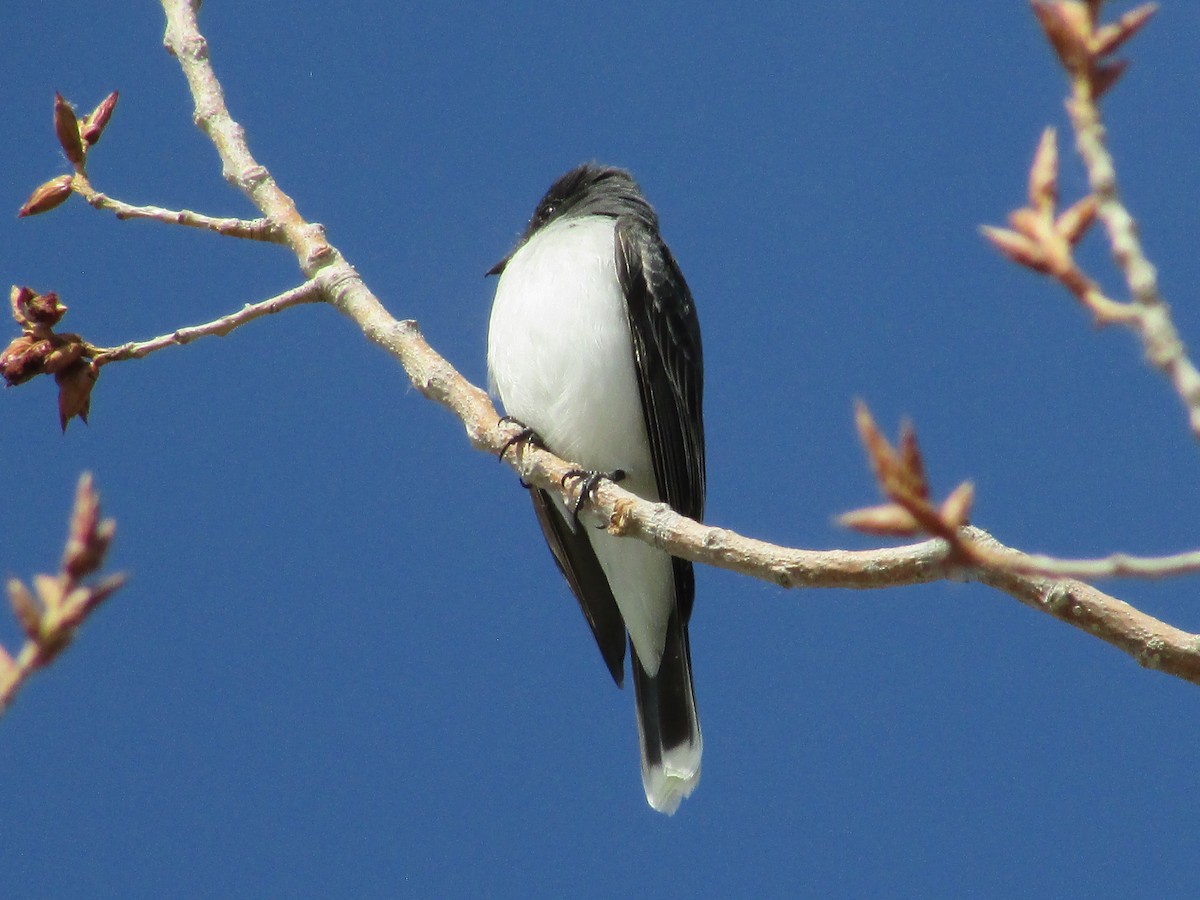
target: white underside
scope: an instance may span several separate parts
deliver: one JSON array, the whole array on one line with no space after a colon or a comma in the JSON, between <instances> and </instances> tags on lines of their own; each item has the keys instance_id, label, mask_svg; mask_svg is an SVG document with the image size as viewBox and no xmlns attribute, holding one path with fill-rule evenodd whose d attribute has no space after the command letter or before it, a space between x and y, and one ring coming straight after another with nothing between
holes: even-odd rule
<instances>
[{"instance_id":1,"label":"white underside","mask_svg":"<svg viewBox=\"0 0 1200 900\"><path fill-rule=\"evenodd\" d=\"M627 474L622 486L649 500L659 500L642 411L626 309L616 272L614 219L595 216L555 222L538 232L511 257L498 282L489 328L488 365L491 384L509 414L535 430L555 453L588 469L610 472L620 468ZM674 597L670 556L639 541L614 537L593 526L582 524L597 554L636 650L648 674L657 674Z\"/></svg>"}]
</instances>

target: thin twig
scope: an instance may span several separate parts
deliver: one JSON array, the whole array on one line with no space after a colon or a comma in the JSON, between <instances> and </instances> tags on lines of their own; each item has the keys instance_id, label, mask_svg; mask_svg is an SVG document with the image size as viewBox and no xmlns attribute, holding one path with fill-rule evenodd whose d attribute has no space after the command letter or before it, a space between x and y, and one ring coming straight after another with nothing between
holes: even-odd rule
<instances>
[{"instance_id":1,"label":"thin twig","mask_svg":"<svg viewBox=\"0 0 1200 900\"><path fill-rule=\"evenodd\" d=\"M1125 577L1130 578L1155 579L1200 573L1200 550L1162 556L1146 557L1117 552L1103 558L1087 559L1068 559L1039 554L1022 554L1015 556L1007 551L1002 553L980 548L973 548L968 545L967 551L978 564L991 567L1006 568L1017 573L1088 580Z\"/></svg>"},{"instance_id":2,"label":"thin twig","mask_svg":"<svg viewBox=\"0 0 1200 900\"><path fill-rule=\"evenodd\" d=\"M172 210L155 206L136 206L115 199L94 189L81 167L76 172L72 180L72 189L79 194L95 209L113 212L118 219L145 219L188 227L209 230L225 236L277 244L284 243L282 232L267 218L248 220L226 217L213 217L187 210Z\"/></svg>"},{"instance_id":3,"label":"thin twig","mask_svg":"<svg viewBox=\"0 0 1200 900\"><path fill-rule=\"evenodd\" d=\"M211 336L226 336L235 329L255 319L276 313L296 305L323 301L323 288L320 280L312 279L303 284L269 299L251 304L247 304L240 310L204 324L184 327L173 332L140 342L129 342L114 348L92 348L94 353L94 363L97 368L109 363L132 359L138 359L158 350L171 346L182 346L202 337Z\"/></svg>"}]
</instances>

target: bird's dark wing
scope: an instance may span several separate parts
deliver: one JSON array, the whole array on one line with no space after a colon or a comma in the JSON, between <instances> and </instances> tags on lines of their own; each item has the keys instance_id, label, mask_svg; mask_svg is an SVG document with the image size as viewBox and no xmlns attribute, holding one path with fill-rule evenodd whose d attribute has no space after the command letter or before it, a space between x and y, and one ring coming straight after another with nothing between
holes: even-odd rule
<instances>
[{"instance_id":1,"label":"bird's dark wing","mask_svg":"<svg viewBox=\"0 0 1200 900\"><path fill-rule=\"evenodd\" d=\"M535 511L544 536L590 627L610 673L618 686L623 686L625 643L625 627L608 582L593 548L581 525L575 531L547 492L535 488L530 491Z\"/></svg>"},{"instance_id":2,"label":"bird's dark wing","mask_svg":"<svg viewBox=\"0 0 1200 900\"><path fill-rule=\"evenodd\" d=\"M702 520L705 500L705 457L702 409L703 367L699 324L691 294L675 260L657 232L637 216L621 216L616 223L616 265L626 301L646 428L661 499L682 515ZM674 565L676 596L683 622L688 622L695 590L691 563L675 558Z\"/></svg>"}]
</instances>

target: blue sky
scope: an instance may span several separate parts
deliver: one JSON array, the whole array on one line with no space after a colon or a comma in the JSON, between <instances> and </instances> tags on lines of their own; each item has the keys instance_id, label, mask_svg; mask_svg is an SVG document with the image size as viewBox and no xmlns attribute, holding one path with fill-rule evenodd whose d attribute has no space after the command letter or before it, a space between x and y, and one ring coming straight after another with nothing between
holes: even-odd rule
<instances>
[{"instance_id":1,"label":"blue sky","mask_svg":"<svg viewBox=\"0 0 1200 900\"><path fill-rule=\"evenodd\" d=\"M1184 896L1197 878L1200 722L1196 687L1141 669L1123 654L980 586L955 584L882 592L792 592L702 567L691 639L706 751L702 785L671 820L646 808L638 774L632 694L615 690L511 471L469 448L457 422L412 391L400 369L329 308L299 308L234 334L103 371L88 426L59 433L52 383L34 382L0 396L5 529L0 571L24 576L56 565L76 477L89 468L119 529L111 563L133 578L0 722L0 885L17 897L979 896ZM201 17L230 104L257 155L397 316L417 318L430 341L470 378L482 384L490 266L509 249L542 192L559 173L588 158L630 167L653 202L698 303L706 348L710 522L797 547L870 546L830 520L877 497L852 429L852 398L865 397L890 432L903 414L915 418L935 484L976 483L976 522L1012 546L1067 555L1172 552L1197 545L1197 453L1177 401L1125 332L1096 330L1062 292L1001 260L976 232L1022 202L1028 161L1046 123L1064 129L1064 196L1082 191L1061 105L1065 85L1024 3L527 4L209 3ZM183 75L161 48L162 17L155 5L37 4L4 16L0 196L13 214L35 184L67 170L49 125L55 89L86 110L115 88L122 102L90 165L97 188L126 200L249 216L249 204L223 183L213 149L194 127ZM62 295L69 329L110 345L207 320L300 281L287 251L103 216L76 202L41 218L0 217L2 277ZM1123 187L1185 338L1200 346L1197 234L1200 6L1169 2L1127 53L1135 65L1104 106ZM1195 581L1108 585L1114 593L1184 629L1200 630ZM1123 295L1100 240L1089 238L1082 257L1107 288ZM0 636L12 648L17 626L3 617Z\"/></svg>"}]
</instances>

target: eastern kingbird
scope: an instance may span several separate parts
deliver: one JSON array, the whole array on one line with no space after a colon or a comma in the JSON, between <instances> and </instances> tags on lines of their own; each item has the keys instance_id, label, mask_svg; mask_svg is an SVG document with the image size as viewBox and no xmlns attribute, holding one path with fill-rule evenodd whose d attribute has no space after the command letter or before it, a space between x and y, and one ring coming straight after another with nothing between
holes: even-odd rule
<instances>
[{"instance_id":1,"label":"eastern kingbird","mask_svg":"<svg viewBox=\"0 0 1200 900\"><path fill-rule=\"evenodd\" d=\"M684 277L659 232L657 215L626 170L585 164L558 178L540 202L516 248L487 273L499 275L489 326L488 365L491 385L509 415L529 428L549 450L594 472L618 476L626 488L649 501L663 501L685 516L701 520L705 501L705 455L702 414L702 348L697 314ZM556 494L534 488L530 493L541 528L558 565L576 597L615 682L623 686L626 633L630 642L645 792L652 808L670 815L699 782L702 744L692 683L688 628L694 595L693 565L634 539L616 537L579 521Z\"/></svg>"}]
</instances>

